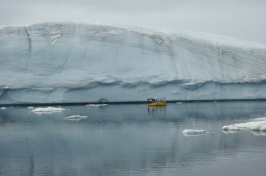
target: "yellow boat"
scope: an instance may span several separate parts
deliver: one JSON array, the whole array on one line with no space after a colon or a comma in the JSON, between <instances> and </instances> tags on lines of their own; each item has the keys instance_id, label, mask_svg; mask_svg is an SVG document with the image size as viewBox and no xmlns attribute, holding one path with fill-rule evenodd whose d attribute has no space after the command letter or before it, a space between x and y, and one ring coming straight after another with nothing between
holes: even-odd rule
<instances>
[{"instance_id":1,"label":"yellow boat","mask_svg":"<svg viewBox=\"0 0 266 176\"><path fill-rule=\"evenodd\" d=\"M165 102L157 101L159 102L154 102L149 104L149 106L167 106L167 103Z\"/></svg>"},{"instance_id":2,"label":"yellow boat","mask_svg":"<svg viewBox=\"0 0 266 176\"><path fill-rule=\"evenodd\" d=\"M165 100L166 99L161 99L159 100L151 98L149 98L148 101L149 102L148 106L154 107L158 106L162 107L163 106L167 106L167 104Z\"/></svg>"}]
</instances>

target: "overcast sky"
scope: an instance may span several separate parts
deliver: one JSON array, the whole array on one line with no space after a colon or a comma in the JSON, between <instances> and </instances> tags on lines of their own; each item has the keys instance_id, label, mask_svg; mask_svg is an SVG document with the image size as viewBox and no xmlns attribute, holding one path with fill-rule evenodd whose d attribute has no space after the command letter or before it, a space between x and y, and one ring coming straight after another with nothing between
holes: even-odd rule
<instances>
[{"instance_id":1,"label":"overcast sky","mask_svg":"<svg viewBox=\"0 0 266 176\"><path fill-rule=\"evenodd\" d=\"M0 26L13 25L27 25L35 23L51 21L66 21L88 23L96 23L112 25L127 26L135 26L168 29L171 31L178 30L185 30L205 32L235 37L266 44L266 0L0 0Z\"/></svg>"}]
</instances>

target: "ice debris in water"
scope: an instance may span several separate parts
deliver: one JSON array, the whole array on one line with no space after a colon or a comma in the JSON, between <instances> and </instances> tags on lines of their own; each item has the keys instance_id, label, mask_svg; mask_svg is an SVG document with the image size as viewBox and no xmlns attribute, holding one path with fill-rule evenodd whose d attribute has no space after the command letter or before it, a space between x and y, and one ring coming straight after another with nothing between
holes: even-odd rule
<instances>
[{"instance_id":1,"label":"ice debris in water","mask_svg":"<svg viewBox=\"0 0 266 176\"><path fill-rule=\"evenodd\" d=\"M198 135L210 133L205 130L191 129L184 129L186 130L182 131L183 134L188 135Z\"/></svg>"},{"instance_id":2,"label":"ice debris in water","mask_svg":"<svg viewBox=\"0 0 266 176\"><path fill-rule=\"evenodd\" d=\"M7 107L1 107L0 109L3 110L7 109L5 108Z\"/></svg>"},{"instance_id":3,"label":"ice debris in water","mask_svg":"<svg viewBox=\"0 0 266 176\"><path fill-rule=\"evenodd\" d=\"M260 131L266 131L266 117L260 117L262 118L257 118L253 119L248 122L243 123L239 123L225 126L222 127L223 130L228 131L234 131L243 130Z\"/></svg>"},{"instance_id":4,"label":"ice debris in water","mask_svg":"<svg viewBox=\"0 0 266 176\"><path fill-rule=\"evenodd\" d=\"M71 116L65 117L66 120L73 121L81 121L79 120L85 119L88 117L86 116L77 115L73 115Z\"/></svg>"},{"instance_id":5,"label":"ice debris in water","mask_svg":"<svg viewBox=\"0 0 266 176\"><path fill-rule=\"evenodd\" d=\"M89 104L84 106L97 107L104 107L109 105L107 104Z\"/></svg>"},{"instance_id":6,"label":"ice debris in water","mask_svg":"<svg viewBox=\"0 0 266 176\"><path fill-rule=\"evenodd\" d=\"M28 109L34 109L34 107L30 106L29 105Z\"/></svg>"},{"instance_id":7,"label":"ice debris in water","mask_svg":"<svg viewBox=\"0 0 266 176\"><path fill-rule=\"evenodd\" d=\"M43 107L45 108L38 107L40 108L36 108L31 111L38 114L45 113L47 113L60 112L64 110L67 110L60 107L56 108L57 107Z\"/></svg>"}]
</instances>

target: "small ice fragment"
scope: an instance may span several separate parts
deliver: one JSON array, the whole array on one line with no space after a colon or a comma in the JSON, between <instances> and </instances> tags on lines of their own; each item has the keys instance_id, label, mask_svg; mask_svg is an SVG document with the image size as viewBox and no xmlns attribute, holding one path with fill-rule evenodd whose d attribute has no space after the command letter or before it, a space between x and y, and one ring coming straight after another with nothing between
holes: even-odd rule
<instances>
[{"instance_id":1,"label":"small ice fragment","mask_svg":"<svg viewBox=\"0 0 266 176\"><path fill-rule=\"evenodd\" d=\"M104 107L109 105L107 104L89 104L84 106L97 107Z\"/></svg>"},{"instance_id":2,"label":"small ice fragment","mask_svg":"<svg viewBox=\"0 0 266 176\"><path fill-rule=\"evenodd\" d=\"M202 134L206 134L207 133L206 130L191 129L185 129L185 130L181 132L184 134L195 135Z\"/></svg>"},{"instance_id":3,"label":"small ice fragment","mask_svg":"<svg viewBox=\"0 0 266 176\"><path fill-rule=\"evenodd\" d=\"M87 116L73 115L71 116L65 117L66 120L73 121L80 121L80 120L88 118L87 117Z\"/></svg>"},{"instance_id":4,"label":"small ice fragment","mask_svg":"<svg viewBox=\"0 0 266 176\"><path fill-rule=\"evenodd\" d=\"M5 110L7 108L5 107L1 107L1 110Z\"/></svg>"},{"instance_id":5,"label":"small ice fragment","mask_svg":"<svg viewBox=\"0 0 266 176\"><path fill-rule=\"evenodd\" d=\"M34 109L34 107L30 106L29 105L28 109Z\"/></svg>"},{"instance_id":6,"label":"small ice fragment","mask_svg":"<svg viewBox=\"0 0 266 176\"><path fill-rule=\"evenodd\" d=\"M232 130L223 130L223 133L228 134L233 134L237 132L238 131Z\"/></svg>"},{"instance_id":7,"label":"small ice fragment","mask_svg":"<svg viewBox=\"0 0 266 176\"><path fill-rule=\"evenodd\" d=\"M41 113L47 113L60 112L64 110L67 110L60 107L59 108L53 107L48 107L44 108L38 107L40 108L36 108L32 110L32 112L40 114Z\"/></svg>"}]
</instances>

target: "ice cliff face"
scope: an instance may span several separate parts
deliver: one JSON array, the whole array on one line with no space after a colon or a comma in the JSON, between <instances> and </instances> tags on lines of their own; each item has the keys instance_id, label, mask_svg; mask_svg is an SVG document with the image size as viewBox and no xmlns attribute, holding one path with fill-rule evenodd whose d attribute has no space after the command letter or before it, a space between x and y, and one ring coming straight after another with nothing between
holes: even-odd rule
<instances>
[{"instance_id":1,"label":"ice cliff face","mask_svg":"<svg viewBox=\"0 0 266 176\"><path fill-rule=\"evenodd\" d=\"M169 34L157 32L98 25L88 25L69 23L42 23L29 26L13 27L0 27L0 104L35 103L96 102L105 99L109 101L143 101L150 96L157 97L165 97L169 100L208 100L231 99L257 99L266 98L266 46L255 43L209 34L189 32L180 32Z\"/></svg>"}]
</instances>

